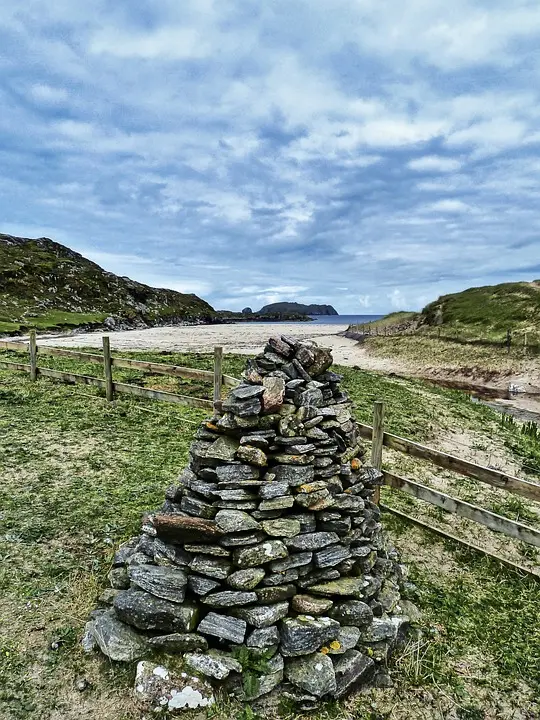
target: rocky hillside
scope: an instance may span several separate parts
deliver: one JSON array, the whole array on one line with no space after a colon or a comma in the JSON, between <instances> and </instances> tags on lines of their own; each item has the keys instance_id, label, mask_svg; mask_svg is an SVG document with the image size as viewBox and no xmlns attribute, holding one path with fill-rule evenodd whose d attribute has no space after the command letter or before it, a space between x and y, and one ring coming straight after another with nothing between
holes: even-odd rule
<instances>
[{"instance_id":1,"label":"rocky hillside","mask_svg":"<svg viewBox=\"0 0 540 720\"><path fill-rule=\"evenodd\" d=\"M302 304L295 302L277 302L265 306L259 311L258 315L278 314L283 313L283 314L316 315L338 315L338 312L330 305Z\"/></svg>"},{"instance_id":2,"label":"rocky hillside","mask_svg":"<svg viewBox=\"0 0 540 720\"><path fill-rule=\"evenodd\" d=\"M100 326L106 319L109 326L157 325L185 321L207 321L213 318L213 308L194 294L185 294L171 290L154 288L106 271L78 253L48 238L30 239L0 234L0 332L15 332L33 326L43 329L84 326Z\"/></svg>"}]
</instances>

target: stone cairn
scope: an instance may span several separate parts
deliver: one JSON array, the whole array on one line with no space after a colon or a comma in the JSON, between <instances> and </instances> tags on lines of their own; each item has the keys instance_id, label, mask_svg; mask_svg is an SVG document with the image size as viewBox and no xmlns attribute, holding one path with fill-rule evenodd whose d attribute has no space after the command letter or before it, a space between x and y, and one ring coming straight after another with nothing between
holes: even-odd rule
<instances>
[{"instance_id":1,"label":"stone cairn","mask_svg":"<svg viewBox=\"0 0 540 720\"><path fill-rule=\"evenodd\" d=\"M135 688L141 697L169 709L209 705L214 701L213 686L218 685L248 702L269 694L287 698L306 710L322 699L345 697L354 688L386 682L385 664L408 622L399 593L405 575L394 550L387 548L381 530L379 507L372 502L375 489L381 482L381 473L363 464L363 451L347 394L340 387L341 376L331 371L331 352L312 343L283 336L271 338L262 354L247 363L241 384L230 392L226 400L215 404L215 416L200 427L190 448L190 463L168 492L162 510L144 517L141 535L119 548L109 576L112 587L101 598L112 607L94 611L83 643L89 648L96 645L113 660L134 661L154 651L183 655L183 668L189 670L172 679L167 668L139 661Z\"/></svg>"}]
</instances>

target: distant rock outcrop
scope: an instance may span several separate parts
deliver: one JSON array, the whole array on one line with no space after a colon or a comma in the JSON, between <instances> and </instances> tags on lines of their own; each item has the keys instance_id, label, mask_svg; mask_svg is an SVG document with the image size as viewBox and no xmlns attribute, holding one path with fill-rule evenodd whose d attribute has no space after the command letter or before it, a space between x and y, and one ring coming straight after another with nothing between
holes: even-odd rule
<instances>
[{"instance_id":1,"label":"distant rock outcrop","mask_svg":"<svg viewBox=\"0 0 540 720\"><path fill-rule=\"evenodd\" d=\"M263 315L281 313L288 314L293 313L309 315L338 315L338 312L330 305L304 304L293 302L279 302L266 305L257 313Z\"/></svg>"}]
</instances>

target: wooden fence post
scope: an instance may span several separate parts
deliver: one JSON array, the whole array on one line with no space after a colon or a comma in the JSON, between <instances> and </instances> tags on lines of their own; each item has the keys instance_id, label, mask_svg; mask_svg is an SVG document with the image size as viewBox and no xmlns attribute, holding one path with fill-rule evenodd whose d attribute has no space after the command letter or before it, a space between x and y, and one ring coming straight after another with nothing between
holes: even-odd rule
<instances>
[{"instance_id":1,"label":"wooden fence post","mask_svg":"<svg viewBox=\"0 0 540 720\"><path fill-rule=\"evenodd\" d=\"M110 340L109 336L102 336L103 350L103 356L104 374L106 386L106 398L109 402L114 400L114 392L110 346Z\"/></svg>"},{"instance_id":2,"label":"wooden fence post","mask_svg":"<svg viewBox=\"0 0 540 720\"><path fill-rule=\"evenodd\" d=\"M223 352L223 348L220 346L216 346L214 349L214 384L213 399L215 403L221 399L222 380L223 378L222 368Z\"/></svg>"},{"instance_id":3,"label":"wooden fence post","mask_svg":"<svg viewBox=\"0 0 540 720\"><path fill-rule=\"evenodd\" d=\"M31 328L29 335L29 348L30 370L30 381L36 381L37 377L37 351L36 330Z\"/></svg>"},{"instance_id":4,"label":"wooden fence post","mask_svg":"<svg viewBox=\"0 0 540 720\"><path fill-rule=\"evenodd\" d=\"M384 426L384 405L382 401L375 401L373 408L373 422L372 441L371 464L374 468L382 470L382 457ZM380 500L380 488L376 487L373 502L378 504Z\"/></svg>"}]
</instances>

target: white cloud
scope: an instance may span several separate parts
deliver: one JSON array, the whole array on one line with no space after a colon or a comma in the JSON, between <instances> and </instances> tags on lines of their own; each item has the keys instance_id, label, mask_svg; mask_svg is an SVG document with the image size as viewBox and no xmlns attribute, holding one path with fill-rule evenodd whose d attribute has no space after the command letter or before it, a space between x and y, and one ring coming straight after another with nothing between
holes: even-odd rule
<instances>
[{"instance_id":1,"label":"white cloud","mask_svg":"<svg viewBox=\"0 0 540 720\"><path fill-rule=\"evenodd\" d=\"M466 203L457 199L443 199L430 204L425 208L430 212L456 213L469 211L472 208Z\"/></svg>"},{"instance_id":2,"label":"white cloud","mask_svg":"<svg viewBox=\"0 0 540 720\"><path fill-rule=\"evenodd\" d=\"M459 169L461 166L461 162L456 159L445 157L430 155L432 156L424 156L410 161L406 164L410 169L422 172L452 172Z\"/></svg>"},{"instance_id":3,"label":"white cloud","mask_svg":"<svg viewBox=\"0 0 540 720\"><path fill-rule=\"evenodd\" d=\"M30 94L32 98L38 102L46 104L57 104L66 101L68 97L68 93L64 88L54 87L47 84L35 84L30 89Z\"/></svg>"}]
</instances>

